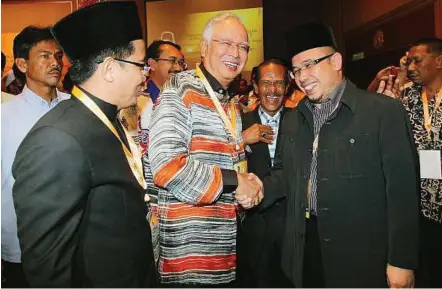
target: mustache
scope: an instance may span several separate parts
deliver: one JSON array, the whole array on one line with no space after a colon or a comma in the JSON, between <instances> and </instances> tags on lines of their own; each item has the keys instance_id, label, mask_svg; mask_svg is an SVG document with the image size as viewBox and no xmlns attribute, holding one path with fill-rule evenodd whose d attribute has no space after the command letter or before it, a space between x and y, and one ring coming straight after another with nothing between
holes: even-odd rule
<instances>
[{"instance_id":1,"label":"mustache","mask_svg":"<svg viewBox=\"0 0 442 289\"><path fill-rule=\"evenodd\" d=\"M180 70L169 70L168 73L179 73L183 71Z\"/></svg>"},{"instance_id":2,"label":"mustache","mask_svg":"<svg viewBox=\"0 0 442 289\"><path fill-rule=\"evenodd\" d=\"M61 67L57 67L52 69L48 72L50 73L54 72L58 72L61 73Z\"/></svg>"}]
</instances>

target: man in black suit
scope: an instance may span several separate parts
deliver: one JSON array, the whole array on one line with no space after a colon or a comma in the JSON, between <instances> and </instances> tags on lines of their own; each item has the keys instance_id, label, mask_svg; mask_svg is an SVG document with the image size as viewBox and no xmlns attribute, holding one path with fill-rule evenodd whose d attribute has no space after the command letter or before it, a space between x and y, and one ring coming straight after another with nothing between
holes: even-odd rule
<instances>
[{"instance_id":1,"label":"man in black suit","mask_svg":"<svg viewBox=\"0 0 442 289\"><path fill-rule=\"evenodd\" d=\"M285 277L280 267L281 259L281 245L284 228L285 201L283 197L270 207L263 211L258 208L247 211L247 215L238 233L238 274L242 285L248 287L286 287L291 285ZM260 100L260 106L256 109L243 115L242 119L243 125L243 138L247 146L246 151L249 172L255 173L262 180L273 165L279 129L285 110L283 106L283 99L287 91L288 83L288 72L284 63L276 59L270 59L260 64L255 75L254 88Z\"/></svg>"},{"instance_id":2,"label":"man in black suit","mask_svg":"<svg viewBox=\"0 0 442 289\"><path fill-rule=\"evenodd\" d=\"M71 62L69 72L74 86L71 99L63 102L39 120L22 142L17 152L12 171L16 180L13 191L24 270L31 287L152 287L156 275L152 249L150 226L146 219L146 187L141 166L141 159L136 146L118 121L117 114L119 110L136 103L138 95L142 92L146 78L145 49L137 8L135 2L101 2L76 11L55 24L51 31Z\"/></svg>"},{"instance_id":3,"label":"man in black suit","mask_svg":"<svg viewBox=\"0 0 442 289\"><path fill-rule=\"evenodd\" d=\"M414 286L413 270L417 269L419 256L419 215L417 153L412 140L410 128L405 110L399 101L359 89L343 76L342 67L343 58L337 49L333 35L327 26L313 23L294 28L288 35L289 50L292 56L292 73L298 87L307 95L295 109L285 114L278 143L280 154L276 154L274 167L264 181L265 195L262 206L266 207L285 193L287 198L285 233L283 240L282 259L283 271L296 287L351 287L355 288L370 287L410 288Z\"/></svg>"}]
</instances>

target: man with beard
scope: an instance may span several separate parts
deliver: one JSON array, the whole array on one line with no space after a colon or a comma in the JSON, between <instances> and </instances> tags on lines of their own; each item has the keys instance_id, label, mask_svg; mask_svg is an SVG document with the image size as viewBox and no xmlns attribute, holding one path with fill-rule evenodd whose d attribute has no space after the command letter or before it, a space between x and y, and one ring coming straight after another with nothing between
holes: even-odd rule
<instances>
[{"instance_id":1,"label":"man with beard","mask_svg":"<svg viewBox=\"0 0 442 289\"><path fill-rule=\"evenodd\" d=\"M2 144L1 148L2 208L2 257L4 268L5 287L23 287L27 286L21 263L21 252L17 235L17 221L12 196L12 190L14 183L14 178L11 171L13 162L17 149L25 136L39 119L63 100L68 99L69 95L60 92L56 88L61 76L63 53L51 34L49 28L43 28L28 26L21 31L14 39L13 48L15 63L17 67L26 77L26 84L22 92L9 101L1 106Z\"/></svg>"},{"instance_id":2,"label":"man with beard","mask_svg":"<svg viewBox=\"0 0 442 289\"><path fill-rule=\"evenodd\" d=\"M241 73L248 58L249 47L247 31L240 19L232 13L222 13L209 20L204 29L200 45L203 62L194 70L186 71L172 76L164 86L152 116L150 129L149 156L154 182L160 189L158 196L160 236L160 245L159 270L162 282L176 286L229 286L236 279L236 239L238 203L245 208L256 206L262 199L262 183L255 175L246 173L246 165L239 107L235 102L229 86L236 77Z\"/></svg>"},{"instance_id":3,"label":"man with beard","mask_svg":"<svg viewBox=\"0 0 442 289\"><path fill-rule=\"evenodd\" d=\"M307 24L295 28L288 33L288 44L292 57L292 74L298 86L306 95L296 108L285 114L278 143L278 151L272 171L264 181L266 196L261 206L266 207L286 194L288 204L282 254L283 271L296 287L382 287L401 288L414 286L413 270L417 269L419 256L418 180L416 151L412 141L406 113L399 101L359 89L342 75L342 55L337 51L335 39L329 27L322 24Z\"/></svg>"},{"instance_id":4,"label":"man with beard","mask_svg":"<svg viewBox=\"0 0 442 289\"><path fill-rule=\"evenodd\" d=\"M145 194L147 186L143 177L140 152L117 118L118 111L136 103L138 95L142 92L146 78L145 47L137 7L134 2L111 1L94 4L75 11L55 24L51 31L72 64L68 72L74 85L71 99L63 102L39 120L20 145L12 169L16 181L13 190L14 203L16 207L18 228L24 270L31 287L151 287L156 275L152 249L150 228L146 218Z\"/></svg>"},{"instance_id":5,"label":"man with beard","mask_svg":"<svg viewBox=\"0 0 442 289\"><path fill-rule=\"evenodd\" d=\"M441 164L442 136L442 38L425 38L415 42L400 62L401 73L407 73L412 85L408 87L398 96L400 90L397 86L387 85L384 91L381 86L378 91L390 96L401 99L404 104L411 122L411 126L416 147L419 152L421 177L420 183L421 225L421 248L422 256L421 267L417 272L417 286L438 288L442 287L442 187Z\"/></svg>"},{"instance_id":6,"label":"man with beard","mask_svg":"<svg viewBox=\"0 0 442 289\"><path fill-rule=\"evenodd\" d=\"M284 197L270 207L261 212L257 208L246 211L246 217L238 234L238 274L243 286L248 287L270 288L279 287L292 287L281 270L281 246L284 228L284 220L286 203ZM260 100L260 104L257 109L242 116L243 128L242 136L245 144L249 146L246 151L249 172L255 173L262 180L273 165L279 130L283 116L286 110L283 106L283 102L288 86L288 74L286 66L281 60L271 59L265 61L258 66L254 82L254 88Z\"/></svg>"}]
</instances>

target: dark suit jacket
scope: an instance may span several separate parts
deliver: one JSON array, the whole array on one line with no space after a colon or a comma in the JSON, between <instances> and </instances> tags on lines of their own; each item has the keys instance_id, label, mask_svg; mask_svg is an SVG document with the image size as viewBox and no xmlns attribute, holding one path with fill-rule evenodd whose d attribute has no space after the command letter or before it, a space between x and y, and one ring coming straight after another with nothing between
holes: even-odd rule
<instances>
[{"instance_id":1,"label":"dark suit jacket","mask_svg":"<svg viewBox=\"0 0 442 289\"><path fill-rule=\"evenodd\" d=\"M288 286L280 268L280 253L284 227L285 205L285 198L281 198L264 211L260 213L257 207L248 211L239 233L238 258L238 267L239 275L245 275L250 283L243 284L248 287L284 287ZM254 173L262 180L271 168L271 161L268 144L261 142L250 145L252 153L246 151L248 166L248 171ZM261 120L257 108L255 110L242 115L243 132L256 123L261 124ZM281 127L283 116L287 109L283 109L280 121L280 127Z\"/></svg>"},{"instance_id":2,"label":"dark suit jacket","mask_svg":"<svg viewBox=\"0 0 442 289\"><path fill-rule=\"evenodd\" d=\"M418 265L418 253L419 179L416 150L412 141L408 118L401 103L388 97L358 89L349 81L342 95L341 103L336 116L328 121L321 129L319 139L317 176L318 184L317 195L318 227L326 287L386 287L386 269L387 263L400 268L416 269ZM303 99L297 108L285 114L280 137L280 154L275 157L275 169L264 181L264 189L266 193L265 206L271 204L273 199L280 198L283 192L287 192L287 215L282 257L283 270L297 288L303 286L302 274L305 239L305 218L306 198L312 153L313 135L313 118Z\"/></svg>"},{"instance_id":3,"label":"dark suit jacket","mask_svg":"<svg viewBox=\"0 0 442 289\"><path fill-rule=\"evenodd\" d=\"M22 142L17 152L13 167L13 174L16 180L13 190L13 194L18 224L18 235L22 251L22 259L25 273L31 287L147 287L155 278L155 269L152 248L150 227L146 219L146 205L143 199L144 191L133 176L119 141L103 123L73 96L72 99L62 102L38 121ZM107 113L109 118L109 103Z\"/></svg>"}]
</instances>

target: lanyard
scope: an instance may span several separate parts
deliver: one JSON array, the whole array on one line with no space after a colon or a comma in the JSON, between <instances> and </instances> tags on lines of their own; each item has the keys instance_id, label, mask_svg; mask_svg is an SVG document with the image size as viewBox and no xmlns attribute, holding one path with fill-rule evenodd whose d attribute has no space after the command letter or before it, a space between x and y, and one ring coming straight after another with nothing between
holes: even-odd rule
<instances>
[{"instance_id":1,"label":"lanyard","mask_svg":"<svg viewBox=\"0 0 442 289\"><path fill-rule=\"evenodd\" d=\"M424 125L426 130L427 130L429 140L431 138L430 133L430 132L432 128L432 118L436 112L440 105L442 100L442 87L437 94L436 96L437 96L434 109L432 113L432 115L430 115L426 90L424 89L423 88L422 95L422 99L424 115Z\"/></svg>"},{"instance_id":2,"label":"lanyard","mask_svg":"<svg viewBox=\"0 0 442 289\"><path fill-rule=\"evenodd\" d=\"M225 126L229 131L233 137L235 141L235 143L238 137L238 133L236 129L236 111L233 98L231 101L230 112L230 113L232 120L232 122L231 122L223 108L215 93L204 75L199 67L196 67L196 73L197 75L201 80L203 84L215 106ZM234 123L234 126L231 124Z\"/></svg>"},{"instance_id":3,"label":"lanyard","mask_svg":"<svg viewBox=\"0 0 442 289\"><path fill-rule=\"evenodd\" d=\"M120 137L114 126L107 117L97 105L82 91L78 87L74 86L71 93L77 98L93 113L103 122L116 137L120 141L127 160L132 172L140 185L145 189L147 188L147 184L144 178L142 168L141 159L141 155L136 145L133 140L128 134L123 125L122 127L123 129L130 147L130 151Z\"/></svg>"}]
</instances>

